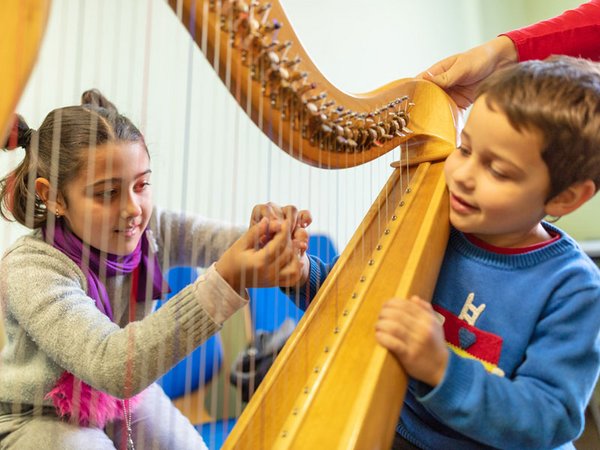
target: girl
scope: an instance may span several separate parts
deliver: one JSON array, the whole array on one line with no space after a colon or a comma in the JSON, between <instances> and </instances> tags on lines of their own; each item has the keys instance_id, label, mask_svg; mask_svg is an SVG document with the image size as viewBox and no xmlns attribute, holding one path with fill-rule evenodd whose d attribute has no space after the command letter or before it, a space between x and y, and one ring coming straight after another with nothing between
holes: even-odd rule
<instances>
[{"instance_id":1,"label":"girl","mask_svg":"<svg viewBox=\"0 0 600 450\"><path fill-rule=\"evenodd\" d=\"M288 220L262 219L246 232L208 220L157 210L152 207L150 158L141 132L96 90L84 92L81 106L62 107L51 112L36 132L20 118L11 147L22 146L26 155L19 167L0 182L1 214L35 230L17 241L5 254L0 265L0 291L8 340L0 358L0 446L4 449L55 448L59 449L106 448L206 448L200 436L154 381L219 329L223 321L246 303L245 287L296 283L302 267L296 252L305 245L291 240L290 229L296 215L293 208L287 210ZM160 267L185 264L210 268L201 277L152 314L152 300L169 290L161 275Z\"/></svg>"}]
</instances>

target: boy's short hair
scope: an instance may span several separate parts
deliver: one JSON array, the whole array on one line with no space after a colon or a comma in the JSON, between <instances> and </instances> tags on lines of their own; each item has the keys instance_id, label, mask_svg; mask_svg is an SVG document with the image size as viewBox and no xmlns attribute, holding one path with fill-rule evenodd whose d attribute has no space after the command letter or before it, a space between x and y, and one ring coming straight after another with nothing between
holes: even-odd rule
<instances>
[{"instance_id":1,"label":"boy's short hair","mask_svg":"<svg viewBox=\"0 0 600 450\"><path fill-rule=\"evenodd\" d=\"M600 64L586 60L567 56L553 56L543 61L535 60L520 63L499 71L488 78L479 88L477 96L484 95L488 107L501 110L507 117L512 126L518 131L522 129L540 132L543 141L542 148L542 157L549 170L551 183L550 190L547 200L549 200L573 184L590 179L595 183L596 191L600 188Z\"/></svg>"}]
</instances>

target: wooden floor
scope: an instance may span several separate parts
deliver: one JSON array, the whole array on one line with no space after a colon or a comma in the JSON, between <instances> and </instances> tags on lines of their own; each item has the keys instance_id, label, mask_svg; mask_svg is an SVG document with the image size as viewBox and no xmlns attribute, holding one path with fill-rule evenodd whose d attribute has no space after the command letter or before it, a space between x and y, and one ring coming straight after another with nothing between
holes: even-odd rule
<instances>
[{"instance_id":1,"label":"wooden floor","mask_svg":"<svg viewBox=\"0 0 600 450\"><path fill-rule=\"evenodd\" d=\"M597 426L591 412L590 407L586 412L586 425L583 433L581 437L574 444L577 450L600 450L600 431Z\"/></svg>"}]
</instances>

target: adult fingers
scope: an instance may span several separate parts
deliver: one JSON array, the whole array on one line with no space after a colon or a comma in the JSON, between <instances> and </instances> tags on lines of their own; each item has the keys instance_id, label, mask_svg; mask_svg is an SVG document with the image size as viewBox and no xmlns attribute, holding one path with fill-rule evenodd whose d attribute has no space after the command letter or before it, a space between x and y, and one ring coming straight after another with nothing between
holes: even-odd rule
<instances>
[{"instance_id":1,"label":"adult fingers","mask_svg":"<svg viewBox=\"0 0 600 450\"><path fill-rule=\"evenodd\" d=\"M441 87L448 87L447 83L453 81L448 79L447 72L451 70L457 59L458 54L447 57L431 66L426 70L418 74L416 78L425 79L433 82L437 84Z\"/></svg>"}]
</instances>

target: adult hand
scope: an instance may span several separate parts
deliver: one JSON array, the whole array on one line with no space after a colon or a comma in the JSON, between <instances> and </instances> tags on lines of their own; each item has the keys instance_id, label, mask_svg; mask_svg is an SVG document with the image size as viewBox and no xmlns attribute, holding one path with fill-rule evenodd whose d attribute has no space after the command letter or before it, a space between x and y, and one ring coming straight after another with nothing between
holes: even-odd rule
<instances>
[{"instance_id":1,"label":"adult hand","mask_svg":"<svg viewBox=\"0 0 600 450\"><path fill-rule=\"evenodd\" d=\"M473 103L479 84L495 71L518 61L518 56L515 46L511 39L505 36L499 36L479 46L473 48L465 52L453 55L438 62L425 71L419 74L417 78L425 79L433 82L445 90L455 102L459 108L466 109Z\"/></svg>"}]
</instances>

